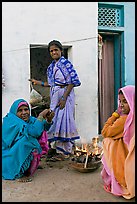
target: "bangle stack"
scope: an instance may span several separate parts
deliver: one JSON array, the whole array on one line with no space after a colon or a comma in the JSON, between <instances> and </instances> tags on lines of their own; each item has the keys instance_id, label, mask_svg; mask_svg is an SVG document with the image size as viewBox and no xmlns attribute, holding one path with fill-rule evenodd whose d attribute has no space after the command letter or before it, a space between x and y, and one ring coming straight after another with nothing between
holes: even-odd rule
<instances>
[{"instance_id":1,"label":"bangle stack","mask_svg":"<svg viewBox=\"0 0 137 204\"><path fill-rule=\"evenodd\" d=\"M42 80L41 85L42 86L44 87L44 82Z\"/></svg>"},{"instance_id":2,"label":"bangle stack","mask_svg":"<svg viewBox=\"0 0 137 204\"><path fill-rule=\"evenodd\" d=\"M121 116L116 112L115 111L112 115L117 118L119 118Z\"/></svg>"}]
</instances>

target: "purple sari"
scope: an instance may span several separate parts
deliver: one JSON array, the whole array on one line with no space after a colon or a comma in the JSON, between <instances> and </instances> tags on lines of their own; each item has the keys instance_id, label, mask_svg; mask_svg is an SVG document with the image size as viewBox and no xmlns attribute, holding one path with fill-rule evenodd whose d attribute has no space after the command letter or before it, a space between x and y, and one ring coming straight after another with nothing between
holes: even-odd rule
<instances>
[{"instance_id":1,"label":"purple sari","mask_svg":"<svg viewBox=\"0 0 137 204\"><path fill-rule=\"evenodd\" d=\"M59 106L58 105L59 100L60 100L67 88L67 85L72 84L73 84L75 88L76 86L80 86L80 82L77 74L76 71L70 61L69 61L63 57L62 56L56 64L54 60L51 64L50 64L47 71L48 81L49 85L51 86L50 91L50 99L51 97L50 109L54 111L55 113L52 126L47 133L48 133L48 141L51 142L55 141L55 144L56 150L63 152L64 154L68 154L71 153L73 144L75 140L80 138L77 131L74 118L74 112L75 100L74 87L71 91L66 101L65 108L61 110ZM65 85L64 88L63 88L59 85Z\"/></svg>"}]
</instances>

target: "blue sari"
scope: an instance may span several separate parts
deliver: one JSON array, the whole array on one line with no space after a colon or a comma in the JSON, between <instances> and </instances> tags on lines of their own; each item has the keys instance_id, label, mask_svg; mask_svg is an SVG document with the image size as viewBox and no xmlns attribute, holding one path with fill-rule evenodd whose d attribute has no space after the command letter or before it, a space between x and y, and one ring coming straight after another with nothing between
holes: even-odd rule
<instances>
[{"instance_id":1,"label":"blue sari","mask_svg":"<svg viewBox=\"0 0 137 204\"><path fill-rule=\"evenodd\" d=\"M33 159L33 152L36 151L40 154L42 151L42 149L38 141L38 139L41 135L44 130L48 130L49 129L51 125L46 122L46 120L42 121L37 120L35 117L30 116L28 121L26 122L17 116L16 117L17 111L17 109L20 102L27 102L23 99L17 99L12 105L9 112L3 119L2 130L2 177L3 179L7 179L14 180L14 179L22 177L27 170L30 166L31 162Z\"/></svg>"},{"instance_id":2,"label":"blue sari","mask_svg":"<svg viewBox=\"0 0 137 204\"><path fill-rule=\"evenodd\" d=\"M59 108L58 104L60 100L67 88L67 85L72 84L76 87L80 86L82 84L81 83L77 74L77 73L72 64L68 59L66 59L62 56L57 62L53 61L52 62L47 69L48 83L50 86L50 98L51 100L50 105L50 109L54 111L55 115L53 119L53 124L52 126L47 133L48 133L48 141L53 143L54 141L57 152L60 152L66 154L66 155L71 153L73 144L75 140L80 139L80 137L77 130L74 118L75 96L74 92L74 88L73 88L68 96L66 102L64 110ZM63 89L60 85L64 85Z\"/></svg>"}]
</instances>

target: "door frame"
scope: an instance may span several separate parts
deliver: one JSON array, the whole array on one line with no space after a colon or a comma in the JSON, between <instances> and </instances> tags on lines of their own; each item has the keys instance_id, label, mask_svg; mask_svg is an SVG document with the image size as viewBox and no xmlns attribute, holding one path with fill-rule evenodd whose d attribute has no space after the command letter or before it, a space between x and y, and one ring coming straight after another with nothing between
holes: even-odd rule
<instances>
[{"instance_id":1,"label":"door frame","mask_svg":"<svg viewBox=\"0 0 137 204\"><path fill-rule=\"evenodd\" d=\"M123 86L124 86L125 73L124 64L124 32L118 32L102 30L103 29L99 30L98 31L98 32L102 37L108 35L108 36L112 35L114 40L113 42L114 44L114 110L111 111L114 111L117 107L117 101L118 89ZM99 126L99 132L101 131Z\"/></svg>"}]
</instances>

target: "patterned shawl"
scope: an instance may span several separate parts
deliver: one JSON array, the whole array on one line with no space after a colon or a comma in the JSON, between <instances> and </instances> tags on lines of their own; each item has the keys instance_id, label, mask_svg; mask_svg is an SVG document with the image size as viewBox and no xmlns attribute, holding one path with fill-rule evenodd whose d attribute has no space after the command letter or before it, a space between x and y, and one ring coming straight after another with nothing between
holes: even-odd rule
<instances>
[{"instance_id":1,"label":"patterned shawl","mask_svg":"<svg viewBox=\"0 0 137 204\"><path fill-rule=\"evenodd\" d=\"M62 56L58 61L56 64L55 61L52 61L52 62L49 66L47 70L48 82L50 86L54 86L58 84L65 85L70 84L74 84L74 87L79 86L80 86L81 82L79 80L77 73L72 64L68 59L66 59ZM57 77L55 76L58 70L62 73L63 79L64 80L60 80L60 76L59 78L55 78ZM56 70L54 70L54 66L56 66Z\"/></svg>"}]
</instances>

